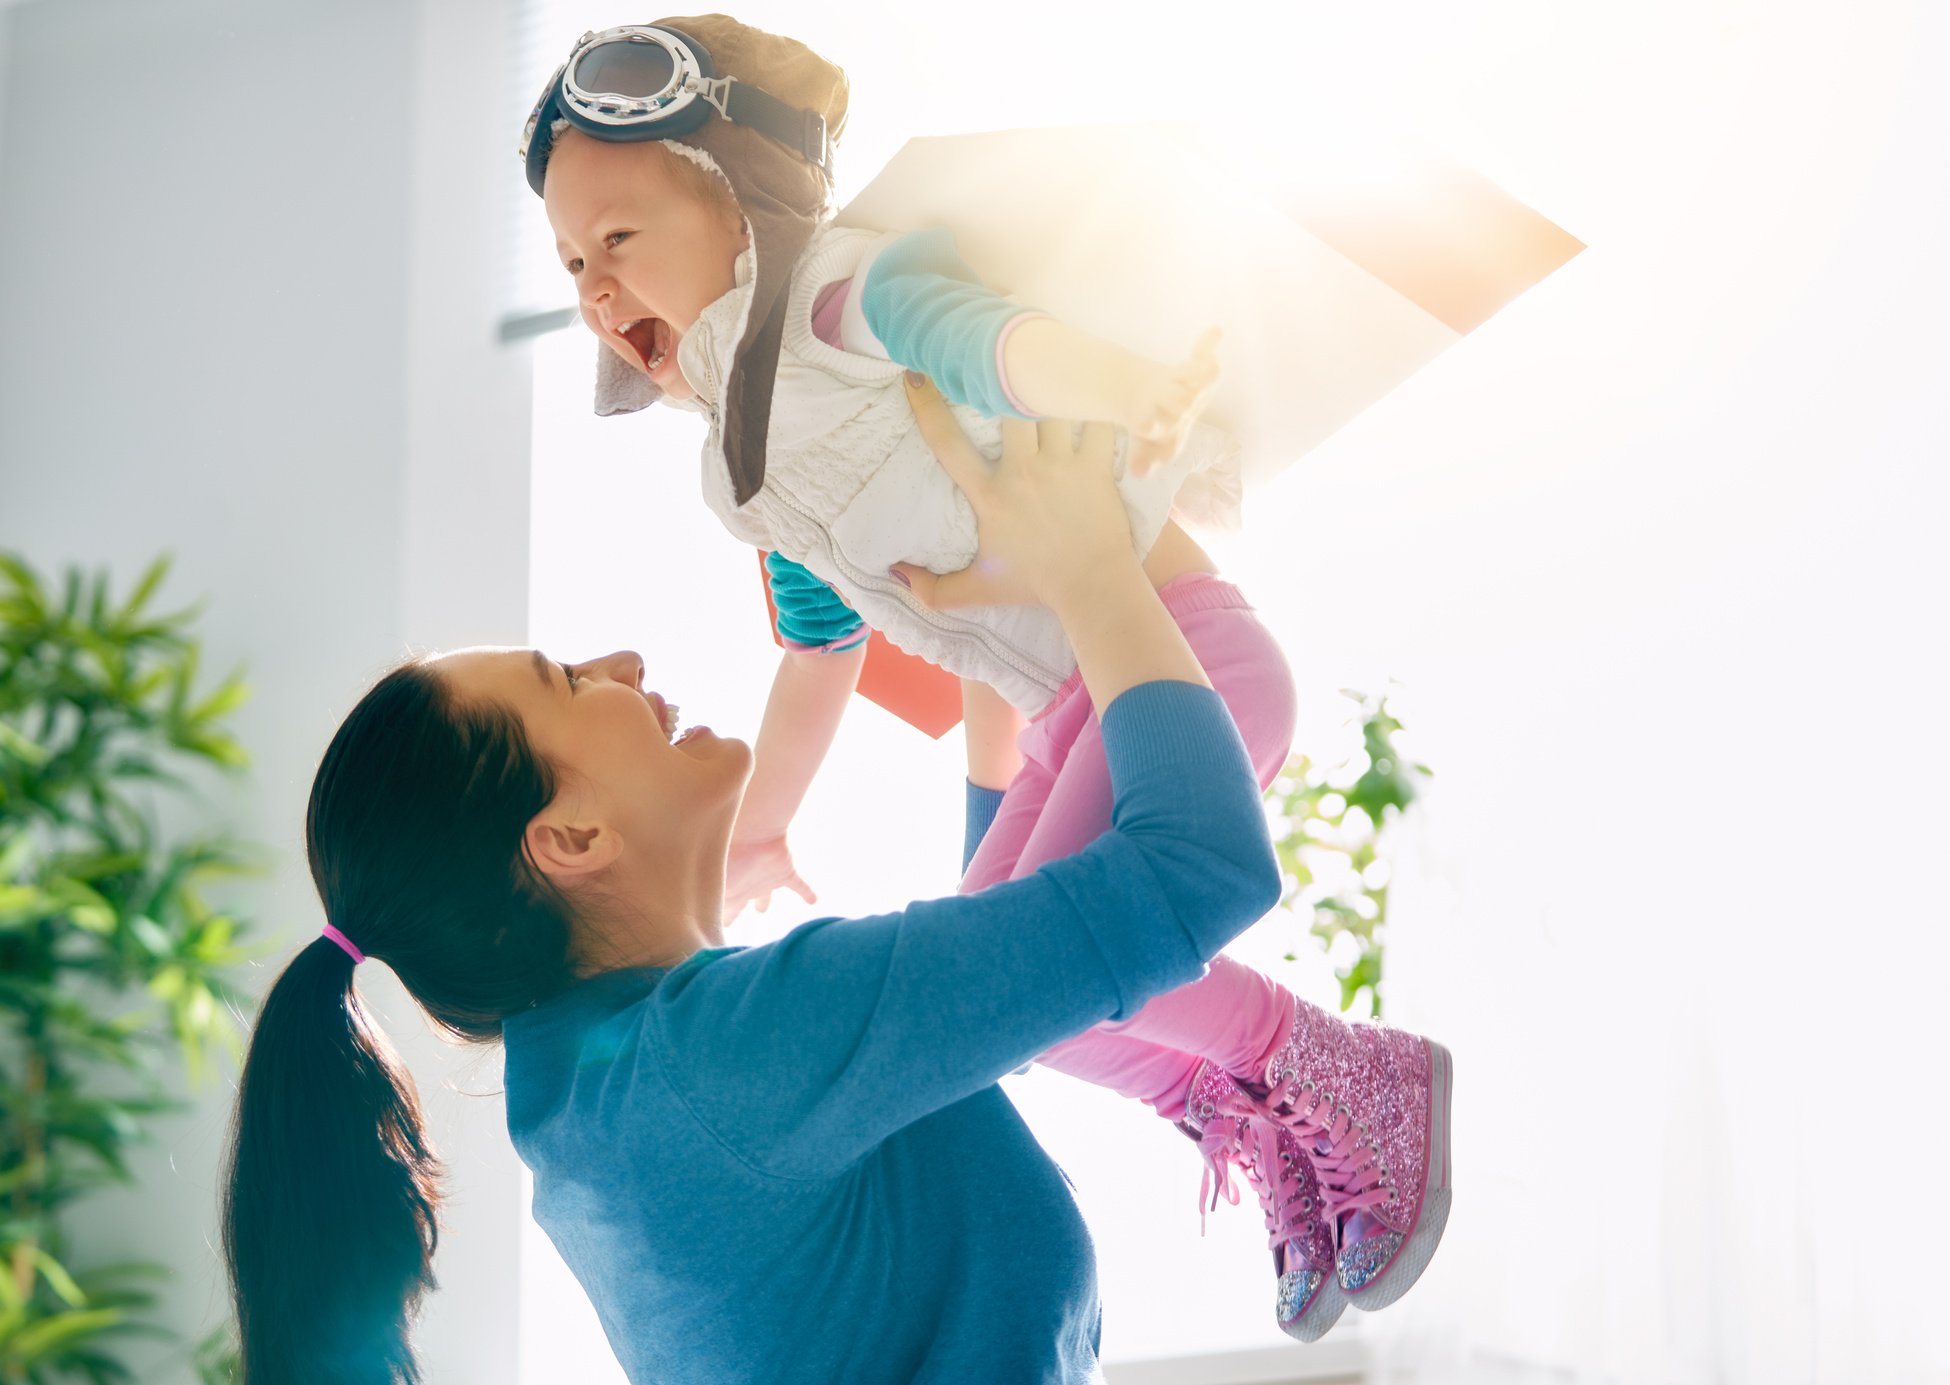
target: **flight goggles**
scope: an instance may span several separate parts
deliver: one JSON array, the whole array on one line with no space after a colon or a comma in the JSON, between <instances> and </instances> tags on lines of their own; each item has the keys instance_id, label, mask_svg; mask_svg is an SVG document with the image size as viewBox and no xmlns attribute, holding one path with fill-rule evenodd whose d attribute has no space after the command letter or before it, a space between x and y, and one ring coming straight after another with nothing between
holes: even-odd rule
<instances>
[{"instance_id":1,"label":"flight goggles","mask_svg":"<svg viewBox=\"0 0 1950 1385\"><path fill-rule=\"evenodd\" d=\"M528 120L519 150L531 188L540 196L558 117L602 141L629 142L677 137L699 129L714 114L774 138L831 176L831 146L823 116L784 103L750 82L718 77L708 50L696 39L671 27L642 25L617 27L582 35L567 61L550 79Z\"/></svg>"}]
</instances>

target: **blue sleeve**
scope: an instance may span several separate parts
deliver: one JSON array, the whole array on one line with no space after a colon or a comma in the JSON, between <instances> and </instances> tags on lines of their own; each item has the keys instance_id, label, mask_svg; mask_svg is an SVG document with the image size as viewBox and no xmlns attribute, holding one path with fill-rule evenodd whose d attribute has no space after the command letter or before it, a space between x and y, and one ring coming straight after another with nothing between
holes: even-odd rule
<instances>
[{"instance_id":1,"label":"blue sleeve","mask_svg":"<svg viewBox=\"0 0 1950 1385\"><path fill-rule=\"evenodd\" d=\"M1029 418L1010 403L997 369L997 344L1005 325L1028 310L987 289L955 250L951 231L940 229L907 234L880 251L870 265L860 305L871 331L896 363L929 376L949 401L967 405L991 416Z\"/></svg>"},{"instance_id":2,"label":"blue sleeve","mask_svg":"<svg viewBox=\"0 0 1950 1385\"><path fill-rule=\"evenodd\" d=\"M869 636L861 618L843 601L833 589L802 566L773 552L765 558L768 583L777 613L777 632L787 643L831 653L859 647Z\"/></svg>"},{"instance_id":3,"label":"blue sleeve","mask_svg":"<svg viewBox=\"0 0 1950 1385\"><path fill-rule=\"evenodd\" d=\"M643 1011L644 1045L658 1052L666 1079L726 1146L757 1168L786 1177L832 1177L906 1125L979 1091L1046 1048L1104 1019L1129 1016L1152 996L1196 979L1217 950L1276 904L1281 886L1257 785L1240 738L1217 694L1196 685L1161 680L1128 690L1105 711L1101 725L1114 797L1112 827L1082 852L973 895L919 902L880 917L807 922L782 938L670 973Z\"/></svg>"},{"instance_id":4,"label":"blue sleeve","mask_svg":"<svg viewBox=\"0 0 1950 1385\"><path fill-rule=\"evenodd\" d=\"M965 874L972 859L992 824L1004 795L1004 791L977 786L972 780L966 780L965 830L962 869Z\"/></svg>"}]
</instances>

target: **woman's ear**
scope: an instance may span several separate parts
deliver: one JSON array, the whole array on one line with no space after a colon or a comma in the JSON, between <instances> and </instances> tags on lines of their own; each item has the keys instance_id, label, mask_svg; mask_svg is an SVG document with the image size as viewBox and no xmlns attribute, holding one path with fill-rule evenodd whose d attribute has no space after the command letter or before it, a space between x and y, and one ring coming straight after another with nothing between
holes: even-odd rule
<instances>
[{"instance_id":1,"label":"woman's ear","mask_svg":"<svg viewBox=\"0 0 1950 1385\"><path fill-rule=\"evenodd\" d=\"M615 861L621 850L621 838L614 830L598 824L579 825L555 818L546 811L530 821L524 833L524 844L537 869L552 882L562 883L603 870Z\"/></svg>"}]
</instances>

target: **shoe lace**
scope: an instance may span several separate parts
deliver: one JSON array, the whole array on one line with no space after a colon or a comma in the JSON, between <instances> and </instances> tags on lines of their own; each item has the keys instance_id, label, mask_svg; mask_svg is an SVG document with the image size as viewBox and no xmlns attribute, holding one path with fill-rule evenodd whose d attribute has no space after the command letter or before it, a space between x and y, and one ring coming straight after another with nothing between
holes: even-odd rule
<instances>
[{"instance_id":1,"label":"shoe lace","mask_svg":"<svg viewBox=\"0 0 1950 1385\"><path fill-rule=\"evenodd\" d=\"M1311 1161L1321 1185L1322 1206L1338 1252L1345 1220L1357 1213L1394 1201L1396 1196L1385 1165L1365 1123L1354 1120L1346 1105L1338 1104L1311 1082L1305 1082L1279 1099L1262 1103L1268 1118L1292 1132Z\"/></svg>"},{"instance_id":2,"label":"shoe lace","mask_svg":"<svg viewBox=\"0 0 1950 1385\"><path fill-rule=\"evenodd\" d=\"M1304 1238L1316 1211L1291 1160L1306 1156L1291 1142L1288 1151L1280 1150L1279 1125L1269 1124L1248 1128L1240 1143L1240 1160L1259 1190L1261 1207L1271 1248L1282 1252L1288 1242Z\"/></svg>"},{"instance_id":3,"label":"shoe lace","mask_svg":"<svg viewBox=\"0 0 1950 1385\"><path fill-rule=\"evenodd\" d=\"M1240 1194L1231 1177L1231 1169L1239 1160L1239 1120L1228 1117L1214 1117L1208 1121L1197 1139L1198 1152L1203 1164L1199 1196L1200 1224L1201 1236L1205 1235L1207 1211L1216 1209L1221 1195L1232 1205L1239 1205Z\"/></svg>"}]
</instances>

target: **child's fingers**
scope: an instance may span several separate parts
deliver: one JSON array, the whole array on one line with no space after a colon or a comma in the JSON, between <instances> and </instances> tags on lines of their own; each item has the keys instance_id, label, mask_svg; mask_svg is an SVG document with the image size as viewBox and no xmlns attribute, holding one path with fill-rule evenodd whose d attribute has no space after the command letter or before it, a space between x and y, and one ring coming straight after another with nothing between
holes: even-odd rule
<instances>
[{"instance_id":1,"label":"child's fingers","mask_svg":"<svg viewBox=\"0 0 1950 1385\"><path fill-rule=\"evenodd\" d=\"M929 380L913 371L906 371L903 379L906 395L919 432L933 454L963 492L972 496L987 480L989 464L970 442L949 411L947 402Z\"/></svg>"},{"instance_id":2,"label":"child's fingers","mask_svg":"<svg viewBox=\"0 0 1950 1385\"><path fill-rule=\"evenodd\" d=\"M786 883L806 904L817 904L817 894L796 872L790 876Z\"/></svg>"},{"instance_id":3,"label":"child's fingers","mask_svg":"<svg viewBox=\"0 0 1950 1385\"><path fill-rule=\"evenodd\" d=\"M1177 373L1178 380L1192 385L1195 390L1203 390L1216 381L1219 371L1217 348L1220 333L1217 327L1206 329L1195 343L1190 356Z\"/></svg>"}]
</instances>

